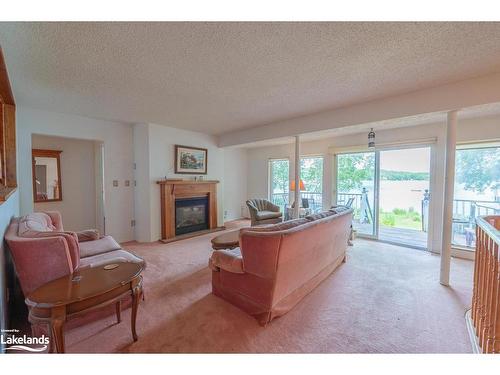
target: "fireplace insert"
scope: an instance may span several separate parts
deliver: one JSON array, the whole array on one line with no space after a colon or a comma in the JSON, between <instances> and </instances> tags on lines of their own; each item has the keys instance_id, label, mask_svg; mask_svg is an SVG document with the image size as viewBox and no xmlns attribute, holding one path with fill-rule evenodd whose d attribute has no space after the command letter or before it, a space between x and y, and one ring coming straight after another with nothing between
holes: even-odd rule
<instances>
[{"instance_id":1,"label":"fireplace insert","mask_svg":"<svg viewBox=\"0 0 500 375\"><path fill-rule=\"evenodd\" d=\"M209 228L209 208L208 204L209 202L208 197L196 197L194 198L181 198L175 200L175 234L179 235L207 229Z\"/></svg>"}]
</instances>

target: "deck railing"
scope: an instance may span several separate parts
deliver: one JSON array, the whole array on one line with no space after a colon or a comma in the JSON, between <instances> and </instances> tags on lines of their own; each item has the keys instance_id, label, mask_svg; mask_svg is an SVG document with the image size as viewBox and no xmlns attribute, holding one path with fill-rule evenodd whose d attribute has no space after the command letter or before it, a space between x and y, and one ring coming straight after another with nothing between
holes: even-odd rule
<instances>
[{"instance_id":1,"label":"deck railing","mask_svg":"<svg viewBox=\"0 0 500 375\"><path fill-rule=\"evenodd\" d=\"M321 211L323 206L322 197L322 193L302 191L301 196L302 199L307 199L309 204L309 208L314 212ZM271 193L271 201L282 208L289 204L289 193L288 192L284 193ZM292 201L293 199L293 191L292 194Z\"/></svg>"},{"instance_id":2,"label":"deck railing","mask_svg":"<svg viewBox=\"0 0 500 375\"><path fill-rule=\"evenodd\" d=\"M473 200L453 199L453 230L452 241L454 245L463 246L473 249L475 245L475 222L477 217L491 215L500 215L500 201ZM349 204L354 210L355 219L363 223L370 223L371 209L367 196L368 192L363 193L339 193L337 196L337 204L342 205ZM430 195L426 189L422 197L421 206L421 213L422 231L427 233L428 227L428 211Z\"/></svg>"},{"instance_id":3,"label":"deck railing","mask_svg":"<svg viewBox=\"0 0 500 375\"><path fill-rule=\"evenodd\" d=\"M483 216L494 215L498 215L500 212L500 202L494 201L477 200L473 200L453 199L453 214L454 218L465 218Z\"/></svg>"},{"instance_id":4,"label":"deck railing","mask_svg":"<svg viewBox=\"0 0 500 375\"><path fill-rule=\"evenodd\" d=\"M499 260L498 250L500 242L500 216L486 216L477 218L476 234L477 239L476 243L474 279L471 318L477 339L477 343L480 349L484 353L500 353L500 283Z\"/></svg>"}]
</instances>

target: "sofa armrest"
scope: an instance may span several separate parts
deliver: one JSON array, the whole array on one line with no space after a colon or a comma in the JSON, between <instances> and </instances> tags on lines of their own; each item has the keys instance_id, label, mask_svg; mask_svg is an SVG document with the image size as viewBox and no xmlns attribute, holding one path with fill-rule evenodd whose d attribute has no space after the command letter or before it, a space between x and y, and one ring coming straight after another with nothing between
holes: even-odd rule
<instances>
[{"instance_id":1,"label":"sofa armrest","mask_svg":"<svg viewBox=\"0 0 500 375\"><path fill-rule=\"evenodd\" d=\"M101 238L98 230L96 229L88 229L84 230L75 232L77 236L78 240L79 243L98 240L100 238Z\"/></svg>"},{"instance_id":2,"label":"sofa armrest","mask_svg":"<svg viewBox=\"0 0 500 375\"><path fill-rule=\"evenodd\" d=\"M244 260L244 265L245 273L249 273L255 276L268 279L273 279L276 273L278 254L282 235L278 232L272 231L262 231L259 229L245 228L240 231L240 244L242 256Z\"/></svg>"},{"instance_id":3,"label":"sofa armrest","mask_svg":"<svg viewBox=\"0 0 500 375\"><path fill-rule=\"evenodd\" d=\"M14 263L15 269L18 277L20 281L23 292L26 297L37 288L48 282L66 275L73 273L75 269L72 262L71 255L66 239L60 235L55 237L33 238L25 238L7 239Z\"/></svg>"},{"instance_id":4,"label":"sofa armrest","mask_svg":"<svg viewBox=\"0 0 500 375\"><path fill-rule=\"evenodd\" d=\"M79 244L80 255L81 259L91 256L94 256L99 254L103 254L111 251L120 250L121 248L120 244L115 241L113 237L109 236L105 236L97 240L83 242Z\"/></svg>"},{"instance_id":5,"label":"sofa armrest","mask_svg":"<svg viewBox=\"0 0 500 375\"><path fill-rule=\"evenodd\" d=\"M74 270L78 269L80 261L80 254L79 243L77 235L75 232L63 232L54 231L50 232L40 232L34 237L30 237L28 238L39 239L45 238L43 239L59 237L64 239L69 252Z\"/></svg>"},{"instance_id":6,"label":"sofa armrest","mask_svg":"<svg viewBox=\"0 0 500 375\"><path fill-rule=\"evenodd\" d=\"M280 207L276 205L271 202L268 202L268 206L270 211L279 212L280 212Z\"/></svg>"},{"instance_id":7,"label":"sofa armrest","mask_svg":"<svg viewBox=\"0 0 500 375\"><path fill-rule=\"evenodd\" d=\"M239 250L240 249L235 249L231 250L215 250L212 254L209 261L209 267L213 270L223 269L224 270L233 273L238 273L242 274L245 273L243 266L243 259Z\"/></svg>"}]
</instances>

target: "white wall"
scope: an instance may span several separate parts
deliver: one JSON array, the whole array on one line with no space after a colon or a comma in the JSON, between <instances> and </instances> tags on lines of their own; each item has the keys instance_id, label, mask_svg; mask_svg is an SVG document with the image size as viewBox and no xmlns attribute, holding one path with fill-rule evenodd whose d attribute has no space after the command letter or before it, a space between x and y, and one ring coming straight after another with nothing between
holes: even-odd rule
<instances>
[{"instance_id":1,"label":"white wall","mask_svg":"<svg viewBox=\"0 0 500 375\"><path fill-rule=\"evenodd\" d=\"M175 153L174 148L175 144L190 146L208 148L208 157L207 174L203 177L208 180L219 180L220 182L217 186L218 212L218 226L224 225L224 209L231 213L231 217L240 217L236 214L240 209L242 198L245 194L246 184L241 178L237 181L241 184L238 189L236 183L229 186L232 192L237 190L240 195L238 199L231 199L226 202L225 185L224 181L225 175L225 151L217 146L215 137L197 132L187 131L156 124L139 124L134 126L134 147L136 167L135 177L137 181L135 200L136 204L136 237L138 241L154 241L160 239L161 235L160 200L160 188L156 181L166 178L174 178L193 179L192 175L174 174ZM230 157L236 155L243 165L245 152L241 150L237 152L229 152ZM149 185L149 190L144 188Z\"/></svg>"},{"instance_id":2,"label":"white wall","mask_svg":"<svg viewBox=\"0 0 500 375\"><path fill-rule=\"evenodd\" d=\"M19 167L18 179L19 187L20 213L25 214L33 211L31 151L33 134L102 142L104 146L104 177L106 232L122 242L136 239L143 242L159 240L161 231L159 187L155 182L165 177L193 178L190 175L174 175L174 145L177 144L208 148L208 173L204 178L219 180L218 189L218 225L224 225L224 210L228 211L228 219L240 217L241 206L246 199L246 150L227 150L217 147L215 137L200 133L182 130L154 124L132 125L34 109L20 106L17 110ZM230 190L229 196L224 194L226 174L231 180L226 187ZM68 190L63 185L63 203ZM113 180L118 180L119 186L113 188ZM125 187L125 180L131 180L130 186ZM224 163L226 151L230 162ZM136 228L130 225L135 218Z\"/></svg>"},{"instance_id":3,"label":"white wall","mask_svg":"<svg viewBox=\"0 0 500 375\"><path fill-rule=\"evenodd\" d=\"M39 149L57 150L62 151L60 158L62 190L62 201L37 203L34 204L35 211L43 211L56 210L61 212L63 219L65 230L77 231L96 227L96 199L97 201L96 189L94 145L95 141L82 140L58 137L34 135L32 137L32 147Z\"/></svg>"},{"instance_id":4,"label":"white wall","mask_svg":"<svg viewBox=\"0 0 500 375\"><path fill-rule=\"evenodd\" d=\"M106 233L111 235L121 242L134 240L134 232L130 222L134 217L134 187L132 182L129 187L125 187L125 180L133 181L133 129L131 125L116 122L100 120L80 116L44 111L18 105L17 109L18 147L18 176L20 207L21 214L32 212L34 208L32 188L31 143L32 134L64 137L100 141L104 143L104 179L106 226ZM113 180L118 180L119 186L113 188Z\"/></svg>"},{"instance_id":5,"label":"white wall","mask_svg":"<svg viewBox=\"0 0 500 375\"><path fill-rule=\"evenodd\" d=\"M435 138L436 142L434 148L434 164L431 175L432 185L431 215L434 219L431 231L431 251L440 253L442 236L442 226L444 182L445 130L445 123L438 123L381 131L376 131L376 140L378 144L399 142L431 138ZM294 161L294 144L286 144L248 149L248 185L247 192L249 197L268 197L268 160L274 158L290 158L290 178L293 179ZM333 156L330 148L337 148L361 146L367 146L367 133L355 134L309 142L304 142L301 146L301 155L324 155L323 199L324 207L328 207L334 202L332 198L335 194L333 182ZM476 142L494 139L500 139L500 117L487 117L478 119L460 120L457 131L457 143Z\"/></svg>"},{"instance_id":6,"label":"white wall","mask_svg":"<svg viewBox=\"0 0 500 375\"><path fill-rule=\"evenodd\" d=\"M7 227L10 222L11 218L19 215L19 192L17 191L11 195L7 201L3 202L0 206L0 330L6 329L7 319L7 315L6 274L6 250L4 239L4 234ZM3 344L0 343L0 354L3 350Z\"/></svg>"},{"instance_id":7,"label":"white wall","mask_svg":"<svg viewBox=\"0 0 500 375\"><path fill-rule=\"evenodd\" d=\"M226 221L238 219L244 217L248 217L248 211L246 207L247 193L247 172L248 168L247 151L246 149L224 149L224 220Z\"/></svg>"}]
</instances>

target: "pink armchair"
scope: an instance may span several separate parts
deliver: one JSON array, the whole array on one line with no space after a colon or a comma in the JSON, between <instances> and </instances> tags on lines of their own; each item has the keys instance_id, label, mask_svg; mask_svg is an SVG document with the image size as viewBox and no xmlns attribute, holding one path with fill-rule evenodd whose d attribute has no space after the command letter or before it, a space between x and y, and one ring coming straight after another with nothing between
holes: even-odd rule
<instances>
[{"instance_id":1,"label":"pink armchair","mask_svg":"<svg viewBox=\"0 0 500 375\"><path fill-rule=\"evenodd\" d=\"M71 273L80 268L93 267L117 261L144 263L144 260L127 251L123 250L117 242L110 236L105 236L91 241L79 242L77 233L64 231L60 212L37 212L18 218L12 219L5 235L6 240L11 252L16 272L24 295L28 295L38 287L50 281Z\"/></svg>"}]
</instances>

